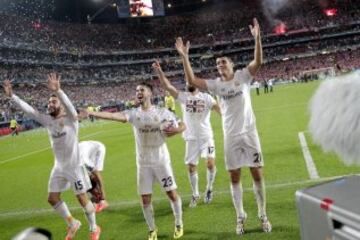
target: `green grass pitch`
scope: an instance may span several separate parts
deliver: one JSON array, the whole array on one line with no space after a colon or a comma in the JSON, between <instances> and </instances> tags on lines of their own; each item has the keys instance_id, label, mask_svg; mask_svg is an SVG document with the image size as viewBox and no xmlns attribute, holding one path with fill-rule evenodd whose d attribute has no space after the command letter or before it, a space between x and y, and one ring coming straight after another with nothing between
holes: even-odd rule
<instances>
[{"instance_id":1,"label":"green grass pitch","mask_svg":"<svg viewBox=\"0 0 360 240\"><path fill-rule=\"evenodd\" d=\"M256 214L257 210L251 187L251 180L248 169L243 169L244 207L248 214L246 225L246 233L241 239L300 239L299 225L295 200L295 191L315 183L315 181L310 181L298 138L298 132L304 131L313 158L321 179L360 172L360 167L345 167L334 154L324 154L320 148L312 143L311 137L307 131L308 117L308 103L319 82L311 82L306 84L275 86L274 92L257 96L252 92L252 99L265 161L265 174L267 189L267 204L268 214L273 226L273 232L269 234L262 233ZM16 137L6 137L0 138L1 155L0 160L0 240L8 240L16 233L30 225L49 229L53 234L55 240L64 239L66 229L63 220L53 212L47 202L47 182L53 163L53 156L50 148L47 133L42 129L22 133ZM144 221L136 189L135 146L131 126L113 122L98 121L94 123L86 122L81 123L80 140L98 140L104 143L107 149L105 164L104 175L107 198L110 203L109 209L97 215L97 222L102 228L101 240L126 240L147 239L147 227ZM235 234L235 213L229 191L229 178L224 166L221 121L217 115L213 114L212 122L215 135L218 172L214 188L214 201L209 206L201 203L194 209L188 208L191 193L186 168L183 161L184 151L184 143L181 136L167 139L179 192L183 200L185 239L239 239ZM169 202L164 194L157 185L154 192L154 206L156 223L159 229L159 239L172 239L174 221ZM87 223L71 190L63 193L63 198L69 205L74 216L82 221L83 225L78 234L77 239L88 239ZM200 162L199 166L200 190L205 191L205 164Z\"/></svg>"}]
</instances>

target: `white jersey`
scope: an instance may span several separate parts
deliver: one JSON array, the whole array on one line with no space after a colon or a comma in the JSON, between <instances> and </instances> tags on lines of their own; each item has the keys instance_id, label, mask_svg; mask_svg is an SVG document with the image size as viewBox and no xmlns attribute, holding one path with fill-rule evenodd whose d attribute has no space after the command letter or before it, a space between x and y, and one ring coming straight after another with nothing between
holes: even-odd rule
<instances>
[{"instance_id":1,"label":"white jersey","mask_svg":"<svg viewBox=\"0 0 360 240\"><path fill-rule=\"evenodd\" d=\"M133 129L135 137L136 145L136 157L138 166L147 166L151 167L153 166L166 164L170 162L168 150L165 142L166 136L163 135L160 129L160 125L164 120L171 121L177 121L175 115L171 112L164 108L160 108L153 106L146 111L142 110L141 107L136 108L129 110L124 111L127 121L133 125Z\"/></svg>"},{"instance_id":2,"label":"white jersey","mask_svg":"<svg viewBox=\"0 0 360 240\"><path fill-rule=\"evenodd\" d=\"M92 171L96 170L97 171L102 171L103 169L105 154L105 147L101 142L95 141L83 141L79 143L79 149L81 161L84 162L85 165L88 170Z\"/></svg>"},{"instance_id":3,"label":"white jersey","mask_svg":"<svg viewBox=\"0 0 360 240\"><path fill-rule=\"evenodd\" d=\"M256 128L255 123L255 117L252 109L250 93L250 84L253 77L251 75L247 68L235 71L234 78L230 81L222 81L220 77L214 80L207 80L206 82L208 90L218 96L219 98L222 115L223 129L225 137L230 137L239 135L250 131Z\"/></svg>"},{"instance_id":4,"label":"white jersey","mask_svg":"<svg viewBox=\"0 0 360 240\"><path fill-rule=\"evenodd\" d=\"M50 142L55 158L55 163L54 168L67 169L71 169L77 166L82 165L79 155L78 140L78 123L76 110L64 92L61 90L57 92L58 99L63 103L66 112L66 116L56 119L47 114L40 113L33 108L17 96L13 94L12 98L17 105L24 111L26 115L40 123L40 124L46 128L49 136Z\"/></svg>"},{"instance_id":5,"label":"white jersey","mask_svg":"<svg viewBox=\"0 0 360 240\"><path fill-rule=\"evenodd\" d=\"M210 122L210 116L211 110L213 106L216 102L212 96L206 93L199 92L195 95L193 95L189 92L179 92L177 99L181 104L183 115L183 120L187 127L183 134L183 138L186 140L207 139L213 139L213 133Z\"/></svg>"}]
</instances>

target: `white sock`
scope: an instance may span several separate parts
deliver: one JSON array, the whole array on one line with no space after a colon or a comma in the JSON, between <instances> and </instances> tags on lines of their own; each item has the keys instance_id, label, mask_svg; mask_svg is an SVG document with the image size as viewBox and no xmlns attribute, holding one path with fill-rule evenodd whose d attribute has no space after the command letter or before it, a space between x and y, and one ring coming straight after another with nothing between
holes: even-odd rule
<instances>
[{"instance_id":1,"label":"white sock","mask_svg":"<svg viewBox=\"0 0 360 240\"><path fill-rule=\"evenodd\" d=\"M231 184L231 193L233 202L236 212L237 218L243 218L245 214L243 206L243 191L241 182L237 184Z\"/></svg>"},{"instance_id":2,"label":"white sock","mask_svg":"<svg viewBox=\"0 0 360 240\"><path fill-rule=\"evenodd\" d=\"M212 191L213 187L213 184L215 180L217 170L215 166L212 170L207 169L207 185L206 189Z\"/></svg>"},{"instance_id":3,"label":"white sock","mask_svg":"<svg viewBox=\"0 0 360 240\"><path fill-rule=\"evenodd\" d=\"M88 221L90 227L90 231L96 231L97 225L96 226L96 221L95 208L92 202L90 201L88 201L88 202L84 208L83 209L86 217Z\"/></svg>"},{"instance_id":4,"label":"white sock","mask_svg":"<svg viewBox=\"0 0 360 240\"><path fill-rule=\"evenodd\" d=\"M175 219L175 225L178 226L183 226L182 215L182 201L180 196L178 194L176 202L170 201L173 212Z\"/></svg>"},{"instance_id":5,"label":"white sock","mask_svg":"<svg viewBox=\"0 0 360 240\"><path fill-rule=\"evenodd\" d=\"M198 181L198 173L196 172L190 173L189 171L189 178L193 194L193 196L199 196Z\"/></svg>"},{"instance_id":6,"label":"white sock","mask_svg":"<svg viewBox=\"0 0 360 240\"><path fill-rule=\"evenodd\" d=\"M142 205L143 214L146 222L148 226L150 231L154 231L156 227L155 226L155 222L153 208L152 204L151 203L148 205Z\"/></svg>"},{"instance_id":7,"label":"white sock","mask_svg":"<svg viewBox=\"0 0 360 240\"><path fill-rule=\"evenodd\" d=\"M53 206L54 210L60 214L63 219L64 217L64 219L69 226L73 223L74 219L71 214L66 203L62 201L60 201L55 205Z\"/></svg>"},{"instance_id":8,"label":"white sock","mask_svg":"<svg viewBox=\"0 0 360 240\"><path fill-rule=\"evenodd\" d=\"M259 181L260 182L253 181L253 189L257 203L258 207L258 213L259 217L265 215L266 217L266 197L265 188L265 184L263 180Z\"/></svg>"}]
</instances>

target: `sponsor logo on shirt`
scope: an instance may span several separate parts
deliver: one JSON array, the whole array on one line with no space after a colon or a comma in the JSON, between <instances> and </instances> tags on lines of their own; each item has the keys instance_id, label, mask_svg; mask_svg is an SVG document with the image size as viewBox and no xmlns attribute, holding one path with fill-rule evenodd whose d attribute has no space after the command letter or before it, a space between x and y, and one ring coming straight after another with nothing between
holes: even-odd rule
<instances>
[{"instance_id":1,"label":"sponsor logo on shirt","mask_svg":"<svg viewBox=\"0 0 360 240\"><path fill-rule=\"evenodd\" d=\"M139 128L139 132L142 133L151 133L160 132L160 127L153 127L149 125L145 125L143 128Z\"/></svg>"},{"instance_id":2,"label":"sponsor logo on shirt","mask_svg":"<svg viewBox=\"0 0 360 240\"><path fill-rule=\"evenodd\" d=\"M56 138L54 139L59 138L60 138L66 135L66 132L60 132L56 131L55 133L52 133L52 138Z\"/></svg>"},{"instance_id":3,"label":"sponsor logo on shirt","mask_svg":"<svg viewBox=\"0 0 360 240\"><path fill-rule=\"evenodd\" d=\"M229 100L235 97L242 95L243 93L242 91L234 92L236 91L232 90L228 92L228 95L222 96L221 97L222 100Z\"/></svg>"}]
</instances>

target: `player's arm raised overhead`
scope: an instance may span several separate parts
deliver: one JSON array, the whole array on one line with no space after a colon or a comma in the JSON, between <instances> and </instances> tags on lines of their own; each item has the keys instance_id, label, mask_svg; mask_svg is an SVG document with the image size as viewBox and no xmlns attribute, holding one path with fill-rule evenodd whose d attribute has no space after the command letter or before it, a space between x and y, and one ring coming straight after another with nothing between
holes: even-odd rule
<instances>
[{"instance_id":1,"label":"player's arm raised overhead","mask_svg":"<svg viewBox=\"0 0 360 240\"><path fill-rule=\"evenodd\" d=\"M13 93L12 86L10 80L5 80L3 84L3 87L5 91L6 96L10 98L21 108L23 112L31 118L37 121L42 124L43 124L41 116L41 114L35 109L27 103L21 99L16 95Z\"/></svg>"},{"instance_id":2,"label":"player's arm raised overhead","mask_svg":"<svg viewBox=\"0 0 360 240\"><path fill-rule=\"evenodd\" d=\"M260 27L258 22L256 18L254 18L253 21L253 25L249 25L249 26L251 33L255 40L254 56L254 60L251 61L247 67L249 71L252 76L255 76L261 65L263 61L263 54L261 40Z\"/></svg>"},{"instance_id":3,"label":"player's arm raised overhead","mask_svg":"<svg viewBox=\"0 0 360 240\"><path fill-rule=\"evenodd\" d=\"M205 80L205 79L200 78L196 77L191 66L191 64L189 58L189 53L190 43L191 42L187 41L186 46L183 42L182 37L177 37L175 45L176 49L181 57L183 63L186 81L191 85L195 86L200 89L203 90L207 90L207 86Z\"/></svg>"},{"instance_id":4,"label":"player's arm raised overhead","mask_svg":"<svg viewBox=\"0 0 360 240\"><path fill-rule=\"evenodd\" d=\"M170 93L175 99L177 98L179 93L177 89L173 86L165 75L158 60L154 60L156 61L152 64L152 66L158 76L162 87Z\"/></svg>"},{"instance_id":5,"label":"player's arm raised overhead","mask_svg":"<svg viewBox=\"0 0 360 240\"><path fill-rule=\"evenodd\" d=\"M48 88L52 91L54 91L64 106L64 111L65 109L66 114L72 118L77 120L77 112L74 106L66 94L61 90L60 85L60 81L61 77L55 73L52 73L47 76L48 84Z\"/></svg>"},{"instance_id":6,"label":"player's arm raised overhead","mask_svg":"<svg viewBox=\"0 0 360 240\"><path fill-rule=\"evenodd\" d=\"M92 116L103 119L107 120L118 121L124 123L128 122L128 120L126 116L121 112L112 113L110 112L90 112L84 109L80 109L80 118L85 118L91 115Z\"/></svg>"}]
</instances>

